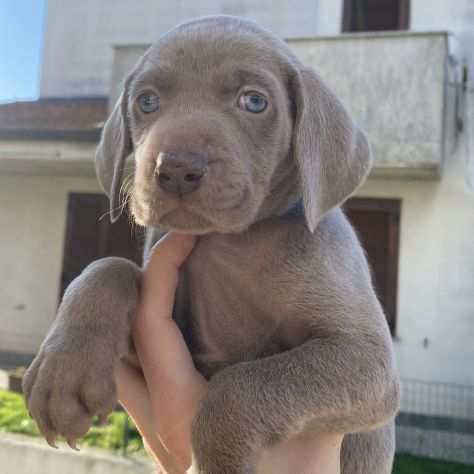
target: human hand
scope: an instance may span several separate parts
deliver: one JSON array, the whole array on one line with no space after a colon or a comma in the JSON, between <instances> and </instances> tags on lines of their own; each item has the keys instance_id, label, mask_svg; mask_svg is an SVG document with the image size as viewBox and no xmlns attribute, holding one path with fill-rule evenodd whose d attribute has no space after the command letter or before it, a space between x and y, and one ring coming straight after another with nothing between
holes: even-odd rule
<instances>
[{"instance_id":1,"label":"human hand","mask_svg":"<svg viewBox=\"0 0 474 474\"><path fill-rule=\"evenodd\" d=\"M145 266L140 307L135 321L134 332L134 341L147 385L157 433L168 450L177 457L181 464L187 467L191 464L191 443L190 438L191 424L202 396L205 392L207 383L200 373L195 369L193 361L183 337L172 317L172 313L180 265L184 262L194 246L195 237L171 233L165 236L153 249L149 260Z\"/></svg>"}]
</instances>

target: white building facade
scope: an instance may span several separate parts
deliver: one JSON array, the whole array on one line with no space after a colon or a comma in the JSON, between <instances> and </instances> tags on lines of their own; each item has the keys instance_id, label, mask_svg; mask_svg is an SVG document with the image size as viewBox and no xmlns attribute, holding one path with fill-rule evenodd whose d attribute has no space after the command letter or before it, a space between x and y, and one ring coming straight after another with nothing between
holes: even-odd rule
<instances>
[{"instance_id":1,"label":"white building facade","mask_svg":"<svg viewBox=\"0 0 474 474\"><path fill-rule=\"evenodd\" d=\"M474 191L469 185L468 169L474 161L474 2L467 0L413 0L405 4L409 32L340 35L349 14L343 0L256 1L208 0L197 2L145 0L101 0L48 0L41 80L41 99L108 97L122 72L115 69L133 60L142 49L175 24L194 16L223 13L250 17L289 41L296 52L322 74L373 138L376 163L374 172L356 196L364 206L373 201L393 203L396 208L396 259L387 275L397 274L387 294L392 300L392 322L399 368L404 378L474 385ZM0 353L35 353L54 317L61 288L71 205L70 194L100 193L92 165L96 141L50 136L19 137L0 134L0 213L2 220L0 238L0 273L2 306L0 310ZM340 68L353 61L353 76ZM100 121L89 127L100 132Z\"/></svg>"}]
</instances>

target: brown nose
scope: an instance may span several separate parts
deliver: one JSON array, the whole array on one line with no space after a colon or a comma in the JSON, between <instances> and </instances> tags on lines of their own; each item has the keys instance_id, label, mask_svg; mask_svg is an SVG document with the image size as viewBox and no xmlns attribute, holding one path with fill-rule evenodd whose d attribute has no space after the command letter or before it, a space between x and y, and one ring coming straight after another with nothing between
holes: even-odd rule
<instances>
[{"instance_id":1,"label":"brown nose","mask_svg":"<svg viewBox=\"0 0 474 474\"><path fill-rule=\"evenodd\" d=\"M158 185L164 190L170 193L181 195L190 193L198 189L205 172L207 164L207 158L201 154L190 152L160 152L157 159L157 166L155 172L155 178Z\"/></svg>"}]
</instances>

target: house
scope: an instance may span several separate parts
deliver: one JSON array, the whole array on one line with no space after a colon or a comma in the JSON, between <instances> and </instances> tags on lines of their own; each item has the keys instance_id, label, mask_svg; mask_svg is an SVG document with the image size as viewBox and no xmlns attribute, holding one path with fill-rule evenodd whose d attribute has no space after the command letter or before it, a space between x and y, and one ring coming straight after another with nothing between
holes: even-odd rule
<instances>
[{"instance_id":1,"label":"house","mask_svg":"<svg viewBox=\"0 0 474 474\"><path fill-rule=\"evenodd\" d=\"M92 0L48 0L40 93L38 101L0 105L0 298L0 360L17 359L35 352L54 318L61 292L89 261L108 254L122 255L139 261L141 234L129 228L125 217L112 227L107 218L107 203L97 183L93 163L95 147L111 101L115 100L124 74L153 40L178 22L197 15L226 13L251 17L289 41L296 53L320 73L368 132L376 161L369 179L345 207L358 231L369 257L379 298L386 310L402 378L474 386L474 128L474 35L474 2L467 0L365 0L302 0L220 1L180 2Z\"/></svg>"}]
</instances>

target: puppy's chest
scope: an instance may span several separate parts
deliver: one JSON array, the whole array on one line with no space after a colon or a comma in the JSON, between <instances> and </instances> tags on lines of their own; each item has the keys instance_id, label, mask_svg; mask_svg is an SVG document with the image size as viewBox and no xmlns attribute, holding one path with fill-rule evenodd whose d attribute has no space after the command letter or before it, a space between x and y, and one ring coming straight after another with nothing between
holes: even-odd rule
<instances>
[{"instance_id":1,"label":"puppy's chest","mask_svg":"<svg viewBox=\"0 0 474 474\"><path fill-rule=\"evenodd\" d=\"M183 321L185 336L198 369L208 377L226 366L247 360L251 360L287 350L303 341L305 332L303 325L298 324L288 300L288 289L281 280L282 261L265 260L272 257L264 254L257 257L241 248L211 248L202 246L197 252L193 253L183 273L180 315Z\"/></svg>"}]
</instances>

